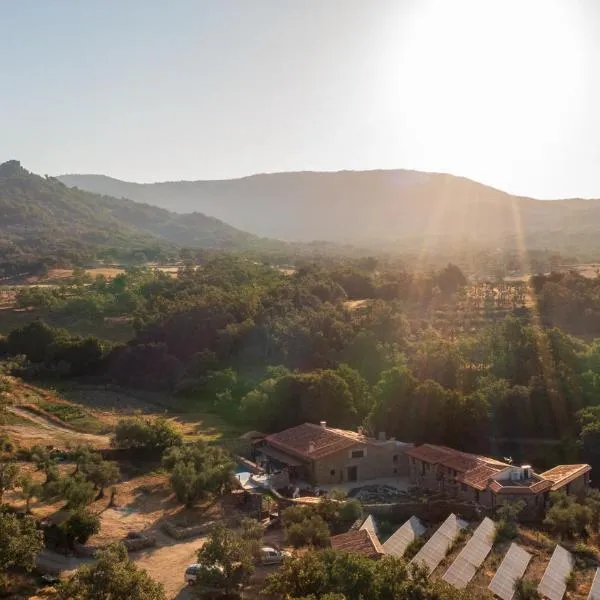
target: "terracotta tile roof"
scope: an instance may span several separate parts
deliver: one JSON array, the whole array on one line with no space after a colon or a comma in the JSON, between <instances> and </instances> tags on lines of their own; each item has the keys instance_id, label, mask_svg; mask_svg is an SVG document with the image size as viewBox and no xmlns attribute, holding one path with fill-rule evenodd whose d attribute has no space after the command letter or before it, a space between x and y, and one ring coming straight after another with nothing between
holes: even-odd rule
<instances>
[{"instance_id":1,"label":"terracotta tile roof","mask_svg":"<svg viewBox=\"0 0 600 600\"><path fill-rule=\"evenodd\" d=\"M485 490L488 486L490 478L497 474L505 468L505 466L496 465L484 463L480 463L478 466L458 476L456 480L481 491Z\"/></svg>"},{"instance_id":2,"label":"terracotta tile roof","mask_svg":"<svg viewBox=\"0 0 600 600\"><path fill-rule=\"evenodd\" d=\"M331 537L330 542L333 549L339 551L353 552L361 554L370 558L378 558L385 553L378 539L377 540L369 530L365 530L352 531Z\"/></svg>"},{"instance_id":3,"label":"terracotta tile roof","mask_svg":"<svg viewBox=\"0 0 600 600\"><path fill-rule=\"evenodd\" d=\"M266 437L266 442L272 446L307 459L315 460L350 448L359 444L367 444L367 438L360 434L349 431L324 427L310 423L300 425ZM310 452L311 441L314 446L314 450Z\"/></svg>"},{"instance_id":4,"label":"terracotta tile roof","mask_svg":"<svg viewBox=\"0 0 600 600\"><path fill-rule=\"evenodd\" d=\"M458 453L458 451L441 446L429 444L422 444L422 445L411 448L406 452L407 455L416 459L433 464L438 464L441 460L448 459L454 453Z\"/></svg>"},{"instance_id":5,"label":"terracotta tile roof","mask_svg":"<svg viewBox=\"0 0 600 600\"><path fill-rule=\"evenodd\" d=\"M552 484L551 491L555 491L588 472L591 471L591 467L586 464L575 464L571 465L559 465L541 474L542 478L549 480Z\"/></svg>"},{"instance_id":6,"label":"terracotta tile roof","mask_svg":"<svg viewBox=\"0 0 600 600\"><path fill-rule=\"evenodd\" d=\"M511 481L506 481L507 486L502 482L496 481L492 481L489 485L490 490L497 494L504 495L502 494L511 495L534 495L548 490L552 486L552 482L542 479L533 482L529 485L515 485L515 482Z\"/></svg>"},{"instance_id":7,"label":"terracotta tile roof","mask_svg":"<svg viewBox=\"0 0 600 600\"><path fill-rule=\"evenodd\" d=\"M463 473L475 468L482 464L494 465L502 469L508 467L508 465L494 459L460 451L448 447L429 444L423 444L423 445L407 450L406 454L411 457L433 464L438 464L457 471Z\"/></svg>"}]
</instances>

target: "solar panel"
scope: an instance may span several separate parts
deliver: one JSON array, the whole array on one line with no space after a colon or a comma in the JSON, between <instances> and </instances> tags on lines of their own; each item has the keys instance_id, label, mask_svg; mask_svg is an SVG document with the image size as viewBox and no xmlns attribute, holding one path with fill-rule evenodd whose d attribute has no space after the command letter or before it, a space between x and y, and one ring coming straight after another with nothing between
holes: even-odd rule
<instances>
[{"instance_id":1,"label":"solar panel","mask_svg":"<svg viewBox=\"0 0 600 600\"><path fill-rule=\"evenodd\" d=\"M413 558L410 562L424 566L431 574L446 555L461 530L467 526L467 523L461 520L452 513Z\"/></svg>"},{"instance_id":2,"label":"solar panel","mask_svg":"<svg viewBox=\"0 0 600 600\"><path fill-rule=\"evenodd\" d=\"M557 545L547 566L541 581L537 588L539 592L550 600L562 600L566 590L566 581L573 567L574 560L569 552L559 545Z\"/></svg>"},{"instance_id":3,"label":"solar panel","mask_svg":"<svg viewBox=\"0 0 600 600\"><path fill-rule=\"evenodd\" d=\"M492 548L495 535L495 526L493 521L486 517L477 528L465 546L443 576L443 579L458 589L464 589L472 578L487 556Z\"/></svg>"},{"instance_id":4,"label":"solar panel","mask_svg":"<svg viewBox=\"0 0 600 600\"><path fill-rule=\"evenodd\" d=\"M600 600L600 568L597 568L594 578L587 600Z\"/></svg>"},{"instance_id":5,"label":"solar panel","mask_svg":"<svg viewBox=\"0 0 600 600\"><path fill-rule=\"evenodd\" d=\"M488 587L497 596L504 600L513 600L515 584L522 578L532 557L532 555L521 548L514 543L512 543L503 560Z\"/></svg>"},{"instance_id":6,"label":"solar panel","mask_svg":"<svg viewBox=\"0 0 600 600\"><path fill-rule=\"evenodd\" d=\"M370 532L378 540L378 536L376 523L372 515L369 515L360 527L359 530L366 530Z\"/></svg>"},{"instance_id":7,"label":"solar panel","mask_svg":"<svg viewBox=\"0 0 600 600\"><path fill-rule=\"evenodd\" d=\"M403 556L409 544L417 538L423 535L426 529L417 517L413 516L403 524L383 545L385 553L391 555L398 557Z\"/></svg>"}]
</instances>

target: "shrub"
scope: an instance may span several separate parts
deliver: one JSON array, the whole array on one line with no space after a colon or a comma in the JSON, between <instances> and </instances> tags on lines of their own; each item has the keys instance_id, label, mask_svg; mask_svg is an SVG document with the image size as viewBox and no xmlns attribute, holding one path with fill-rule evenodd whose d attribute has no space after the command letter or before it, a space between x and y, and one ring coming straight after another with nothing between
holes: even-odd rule
<instances>
[{"instance_id":1,"label":"shrub","mask_svg":"<svg viewBox=\"0 0 600 600\"><path fill-rule=\"evenodd\" d=\"M132 448L163 449L181 445L182 441L182 437L173 424L166 419L162 417L157 418L153 420L140 417L133 417L135 418L123 419L118 422L112 442L114 446L121 448Z\"/></svg>"},{"instance_id":2,"label":"shrub","mask_svg":"<svg viewBox=\"0 0 600 600\"><path fill-rule=\"evenodd\" d=\"M426 541L424 537L418 537L408 544L403 557L406 561L410 561L419 551L424 545Z\"/></svg>"},{"instance_id":3,"label":"shrub","mask_svg":"<svg viewBox=\"0 0 600 600\"><path fill-rule=\"evenodd\" d=\"M91 536L99 532L101 523L98 515L94 514L87 510L83 509L79 509L71 514L60 526L71 546L74 540L81 544L85 544Z\"/></svg>"},{"instance_id":4,"label":"shrub","mask_svg":"<svg viewBox=\"0 0 600 600\"><path fill-rule=\"evenodd\" d=\"M582 542L578 542L571 550L576 559L582 562L586 566L590 566L600 564L600 553L597 548L586 544Z\"/></svg>"},{"instance_id":5,"label":"shrub","mask_svg":"<svg viewBox=\"0 0 600 600\"><path fill-rule=\"evenodd\" d=\"M83 507L92 502L96 495L93 483L86 480L82 474L78 474L66 478L60 481L60 494L67 502L67 508L76 509Z\"/></svg>"},{"instance_id":6,"label":"shrub","mask_svg":"<svg viewBox=\"0 0 600 600\"><path fill-rule=\"evenodd\" d=\"M537 587L535 583L529 580L525 580L521 579L515 585L515 591L514 600L537 600L541 599L541 596L537 589Z\"/></svg>"},{"instance_id":7,"label":"shrub","mask_svg":"<svg viewBox=\"0 0 600 600\"><path fill-rule=\"evenodd\" d=\"M514 503L505 503L497 509L496 514L498 520L496 524L495 539L496 542L512 540L517 536L518 530L518 517L525 507L525 503L522 501Z\"/></svg>"},{"instance_id":8,"label":"shrub","mask_svg":"<svg viewBox=\"0 0 600 600\"><path fill-rule=\"evenodd\" d=\"M552 506L547 512L543 523L555 534L561 537L570 539L577 535L584 535L587 525L591 523L593 519L593 514L591 508L581 504L574 498L564 493L552 493L551 498Z\"/></svg>"},{"instance_id":9,"label":"shrub","mask_svg":"<svg viewBox=\"0 0 600 600\"><path fill-rule=\"evenodd\" d=\"M304 546L321 547L326 547L330 537L329 529L326 522L317 514L299 522L293 523L286 527L286 541L296 548Z\"/></svg>"},{"instance_id":10,"label":"shrub","mask_svg":"<svg viewBox=\"0 0 600 600\"><path fill-rule=\"evenodd\" d=\"M163 459L163 466L171 473L170 478L171 486L178 500L188 506L192 506L197 500L208 495L223 493L231 484L235 465L229 454L221 448L214 446L209 446L201 442L183 447L174 447L165 452Z\"/></svg>"},{"instance_id":11,"label":"shrub","mask_svg":"<svg viewBox=\"0 0 600 600\"><path fill-rule=\"evenodd\" d=\"M98 552L95 564L81 566L72 578L59 586L58 593L59 600L85 600L97 598L110 598L114 600L167 600L162 585L153 581L146 572L138 567L129 559L126 548L123 544L114 544Z\"/></svg>"}]
</instances>

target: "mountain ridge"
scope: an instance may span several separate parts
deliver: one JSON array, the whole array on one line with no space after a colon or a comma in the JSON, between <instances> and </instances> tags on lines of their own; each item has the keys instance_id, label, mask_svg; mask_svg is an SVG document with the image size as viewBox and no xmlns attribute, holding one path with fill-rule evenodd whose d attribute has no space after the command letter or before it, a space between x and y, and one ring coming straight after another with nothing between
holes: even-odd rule
<instances>
[{"instance_id":1,"label":"mountain ridge","mask_svg":"<svg viewBox=\"0 0 600 600\"><path fill-rule=\"evenodd\" d=\"M213 217L207 216L197 211L191 214L177 214L151 205L70 188L55 178L39 176L24 169L19 161L11 160L0 165L0 255L5 258L20 255L54 253L60 256L73 252L85 255L114 250L121 253L167 251L174 253L177 247L188 246L219 249L241 249L258 241L258 237L235 228Z\"/></svg>"},{"instance_id":2,"label":"mountain ridge","mask_svg":"<svg viewBox=\"0 0 600 600\"><path fill-rule=\"evenodd\" d=\"M600 200L580 198L541 200L524 196L514 196L496 188L454 175L407 170L380 169L382 170L324 172L306 171L251 175L233 179L146 183L126 182L103 175L65 175L59 177L65 184L157 205L181 212L197 210L220 219L240 229L267 237L304 242L320 239L338 243L387 243L404 240L418 231L434 238L440 236L469 236L482 241L500 240L513 235L540 238L561 231L566 221L570 232L589 231L589 218L600 219Z\"/></svg>"}]
</instances>

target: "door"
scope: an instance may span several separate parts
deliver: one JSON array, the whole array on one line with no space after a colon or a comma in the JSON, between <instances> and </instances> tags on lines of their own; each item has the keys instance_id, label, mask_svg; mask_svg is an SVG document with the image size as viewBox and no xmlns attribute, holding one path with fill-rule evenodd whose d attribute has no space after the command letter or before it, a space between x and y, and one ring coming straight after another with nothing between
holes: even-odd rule
<instances>
[{"instance_id":1,"label":"door","mask_svg":"<svg viewBox=\"0 0 600 600\"><path fill-rule=\"evenodd\" d=\"M358 476L357 471L358 467L356 466L349 466L351 467L347 467L347 478L349 482L352 482L357 481Z\"/></svg>"}]
</instances>

